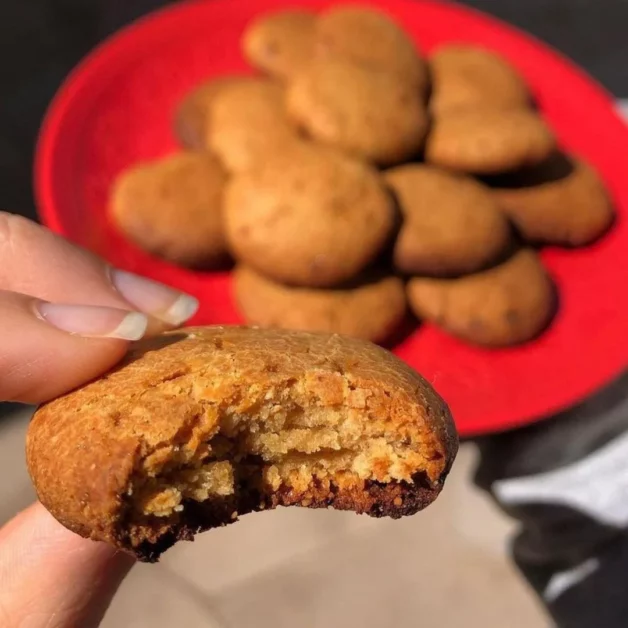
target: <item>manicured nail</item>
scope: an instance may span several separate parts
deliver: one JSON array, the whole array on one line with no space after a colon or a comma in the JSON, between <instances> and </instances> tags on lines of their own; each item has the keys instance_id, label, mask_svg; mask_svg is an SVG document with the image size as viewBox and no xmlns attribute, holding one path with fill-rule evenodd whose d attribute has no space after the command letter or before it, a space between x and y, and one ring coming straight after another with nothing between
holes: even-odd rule
<instances>
[{"instance_id":1,"label":"manicured nail","mask_svg":"<svg viewBox=\"0 0 628 628\"><path fill-rule=\"evenodd\" d=\"M113 338L133 341L141 339L148 328L148 318L145 314L107 307L79 305L74 305L39 302L35 307L39 318L59 329L73 334L88 337Z\"/></svg>"},{"instance_id":2,"label":"manicured nail","mask_svg":"<svg viewBox=\"0 0 628 628\"><path fill-rule=\"evenodd\" d=\"M111 281L120 294L137 309L174 326L180 325L192 317L198 309L199 304L197 299L189 295L177 291L162 284L131 273L114 269L111 273Z\"/></svg>"}]
</instances>

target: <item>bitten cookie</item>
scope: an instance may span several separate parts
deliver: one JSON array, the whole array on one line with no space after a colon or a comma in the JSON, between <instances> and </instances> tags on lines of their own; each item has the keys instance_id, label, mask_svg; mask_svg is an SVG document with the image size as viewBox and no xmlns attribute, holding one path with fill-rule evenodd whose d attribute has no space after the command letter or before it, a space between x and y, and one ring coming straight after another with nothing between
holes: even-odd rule
<instances>
[{"instance_id":1,"label":"bitten cookie","mask_svg":"<svg viewBox=\"0 0 628 628\"><path fill-rule=\"evenodd\" d=\"M138 345L122 364L105 376L38 409L27 433L27 464L40 501L64 526L84 537L104 541L147 562L155 562L160 554L179 540L191 540L195 533L236 521L239 515L280 506L327 507L395 518L416 513L438 497L459 445L448 406L423 378L390 353L369 343L339 336L239 328L194 328L167 334Z\"/></svg>"},{"instance_id":2,"label":"bitten cookie","mask_svg":"<svg viewBox=\"0 0 628 628\"><path fill-rule=\"evenodd\" d=\"M508 187L495 187L493 192L500 206L516 226L520 233L529 241L572 246L581 246L591 243L606 232L614 220L614 211L609 195L597 173L588 165L580 160L570 160L559 154L537 168L517 173L507 179Z\"/></svg>"},{"instance_id":3,"label":"bitten cookie","mask_svg":"<svg viewBox=\"0 0 628 628\"><path fill-rule=\"evenodd\" d=\"M236 258L275 280L290 284L315 287L330 287L352 279L373 261L390 239L396 218L392 199L377 172L369 166L331 149L304 145L291 152L273 155L260 168L234 177L227 187L225 205L225 225L229 245Z\"/></svg>"},{"instance_id":4,"label":"bitten cookie","mask_svg":"<svg viewBox=\"0 0 628 628\"><path fill-rule=\"evenodd\" d=\"M409 84L420 93L424 93L428 80L427 65L418 52L412 40L390 17L383 13L369 8L345 5L331 8L320 15L316 25L317 53L326 59L343 58L351 60L367 69L395 74L398 80Z\"/></svg>"},{"instance_id":5,"label":"bitten cookie","mask_svg":"<svg viewBox=\"0 0 628 628\"><path fill-rule=\"evenodd\" d=\"M288 111L310 137L381 165L393 165L414 156L421 150L427 129L428 120L425 107L418 93L411 84L401 81L393 74L372 71L355 63L333 58L313 62L305 72L295 78L288 91Z\"/></svg>"},{"instance_id":6,"label":"bitten cookie","mask_svg":"<svg viewBox=\"0 0 628 628\"><path fill-rule=\"evenodd\" d=\"M449 169L481 175L495 174L537 164L549 157L556 147L556 142L553 134L543 120L533 111L522 109L498 110L464 109L451 111L436 117L426 143L425 155L428 162Z\"/></svg>"},{"instance_id":7,"label":"bitten cookie","mask_svg":"<svg viewBox=\"0 0 628 628\"><path fill-rule=\"evenodd\" d=\"M245 81L241 81L220 91L213 102L211 124L208 131L207 146L219 157L230 172L241 172L259 167L270 153L284 151L286 147L299 140L295 126L290 122L285 108L283 87L269 80L252 78Z\"/></svg>"},{"instance_id":8,"label":"bitten cookie","mask_svg":"<svg viewBox=\"0 0 628 628\"><path fill-rule=\"evenodd\" d=\"M432 92L430 102L431 111L438 114L454 109L480 107L484 109L526 107L530 105L531 97L524 81L517 71L502 57L488 50L466 45L448 45L440 48L430 59L432 82Z\"/></svg>"},{"instance_id":9,"label":"bitten cookie","mask_svg":"<svg viewBox=\"0 0 628 628\"><path fill-rule=\"evenodd\" d=\"M203 150L205 147L212 106L216 96L222 89L239 81L246 81L246 78L231 76L224 76L213 79L192 90L180 104L176 112L174 122L174 131L177 138L183 147L193 150Z\"/></svg>"},{"instance_id":10,"label":"bitten cookie","mask_svg":"<svg viewBox=\"0 0 628 628\"><path fill-rule=\"evenodd\" d=\"M136 166L122 173L114 185L109 208L111 219L124 235L144 250L157 256L180 265L198 268L209 268L223 265L228 258L223 225L223 193L227 175L219 162L213 156L202 153L179 153L156 162Z\"/></svg>"},{"instance_id":11,"label":"bitten cookie","mask_svg":"<svg viewBox=\"0 0 628 628\"><path fill-rule=\"evenodd\" d=\"M253 66L282 80L289 80L304 69L311 59L314 52L314 36L316 16L305 10L289 10L274 13L264 16L255 21L246 29L242 43L244 55Z\"/></svg>"},{"instance_id":12,"label":"bitten cookie","mask_svg":"<svg viewBox=\"0 0 628 628\"><path fill-rule=\"evenodd\" d=\"M236 269L234 276L234 289L236 301L247 322L261 327L337 333L377 342L388 339L404 319L406 312L405 288L401 279L392 276L370 275L336 289L317 289L286 286L267 278L250 268L243 266Z\"/></svg>"},{"instance_id":13,"label":"bitten cookie","mask_svg":"<svg viewBox=\"0 0 628 628\"><path fill-rule=\"evenodd\" d=\"M555 311L555 296L552 282L536 254L530 250L521 250L506 262L489 270L462 278L442 280L423 278L413 278L408 285L408 295L411 307L417 316L434 323L460 338L475 344L490 346L508 346L531 340L543 331L549 323Z\"/></svg>"},{"instance_id":14,"label":"bitten cookie","mask_svg":"<svg viewBox=\"0 0 628 628\"><path fill-rule=\"evenodd\" d=\"M433 276L454 276L477 271L493 263L506 253L511 243L511 234L509 225L492 197L489 189L467 176L451 174L433 167L422 165L404 165L385 172L385 179L396 195L403 217L403 222L395 244L393 256L395 266L404 273Z\"/></svg>"}]
</instances>

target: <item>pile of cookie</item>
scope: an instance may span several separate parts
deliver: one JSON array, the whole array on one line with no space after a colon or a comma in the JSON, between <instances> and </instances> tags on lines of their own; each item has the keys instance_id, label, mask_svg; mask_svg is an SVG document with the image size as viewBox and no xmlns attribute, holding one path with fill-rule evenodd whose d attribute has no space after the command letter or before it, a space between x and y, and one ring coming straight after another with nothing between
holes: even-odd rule
<instances>
[{"instance_id":1,"label":"pile of cookie","mask_svg":"<svg viewBox=\"0 0 628 628\"><path fill-rule=\"evenodd\" d=\"M491 51L468 45L444 45L425 61L407 34L391 18L373 9L339 5L319 14L294 10L267 15L251 23L242 39L243 53L260 74L253 76L226 76L210 80L188 95L176 113L175 130L184 150L156 163L141 164L120 175L112 194L109 213L117 227L138 246L171 262L197 269L217 269L235 259L234 296L245 319L252 325L343 333L378 342L386 341L406 319L407 303L420 320L431 322L464 340L486 346L507 346L533 339L548 325L556 309L555 288L536 251L536 245L582 246L600 237L613 222L613 208L599 176L582 160L561 153L554 135L537 110L527 84L509 63Z\"/></svg>"}]
</instances>

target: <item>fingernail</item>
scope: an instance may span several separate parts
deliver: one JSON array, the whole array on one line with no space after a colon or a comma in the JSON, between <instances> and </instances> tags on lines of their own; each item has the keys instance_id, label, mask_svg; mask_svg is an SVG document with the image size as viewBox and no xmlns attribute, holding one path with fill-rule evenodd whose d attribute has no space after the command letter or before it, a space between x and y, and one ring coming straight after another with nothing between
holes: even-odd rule
<instances>
[{"instance_id":1,"label":"fingernail","mask_svg":"<svg viewBox=\"0 0 628 628\"><path fill-rule=\"evenodd\" d=\"M148 328L148 317L144 314L137 312L130 312L115 308L95 306L60 304L44 302L39 302L35 306L39 318L59 329L73 334L88 337L113 338L133 341L141 339Z\"/></svg>"},{"instance_id":2,"label":"fingernail","mask_svg":"<svg viewBox=\"0 0 628 628\"><path fill-rule=\"evenodd\" d=\"M177 291L162 284L131 273L114 269L111 273L111 280L113 285L124 298L137 309L174 326L178 326L192 317L198 309L199 303L197 299L189 295Z\"/></svg>"}]
</instances>

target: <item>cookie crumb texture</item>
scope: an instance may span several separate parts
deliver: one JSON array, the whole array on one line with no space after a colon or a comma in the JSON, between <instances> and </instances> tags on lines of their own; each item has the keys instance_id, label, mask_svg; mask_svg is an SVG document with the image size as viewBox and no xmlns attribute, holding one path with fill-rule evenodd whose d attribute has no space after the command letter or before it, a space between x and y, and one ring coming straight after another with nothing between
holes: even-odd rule
<instances>
[{"instance_id":1,"label":"cookie crumb texture","mask_svg":"<svg viewBox=\"0 0 628 628\"><path fill-rule=\"evenodd\" d=\"M349 5L337 5L320 14L316 27L317 54L324 58L349 60L371 71L393 74L401 81L408 83L421 93L425 92L429 82L427 65L409 36L393 19L384 12L361 6Z\"/></svg>"},{"instance_id":2,"label":"cookie crumb texture","mask_svg":"<svg viewBox=\"0 0 628 628\"><path fill-rule=\"evenodd\" d=\"M437 498L459 446L452 419L445 403L424 379L388 352L369 343L333 335L218 327L182 329L139 344L121 365L101 379L41 407L34 416L27 435L27 463L41 502L62 524L84 537L107 542L149 563L179 540L190 540L197 532L234 522L242 514L282 506L327 507L395 518L416 513Z\"/></svg>"},{"instance_id":3,"label":"cookie crumb texture","mask_svg":"<svg viewBox=\"0 0 628 628\"><path fill-rule=\"evenodd\" d=\"M265 164L257 170L233 177L226 189L224 214L227 240L235 258L273 279L291 285L326 287L337 285L354 278L374 261L390 240L395 228L395 208L391 197L377 171L370 166L333 149L311 146L304 146L285 154L269 156Z\"/></svg>"},{"instance_id":4,"label":"cookie crumb texture","mask_svg":"<svg viewBox=\"0 0 628 628\"><path fill-rule=\"evenodd\" d=\"M338 288L328 289L315 289L286 286L267 278L248 267L242 266L235 269L233 284L235 299L247 322L260 327L338 333L374 342L388 341L404 320L407 310L404 283L400 278L383 274L369 273L350 283Z\"/></svg>"},{"instance_id":5,"label":"cookie crumb texture","mask_svg":"<svg viewBox=\"0 0 628 628\"><path fill-rule=\"evenodd\" d=\"M109 210L110 219L131 241L151 254L185 267L200 269L222 268L228 258L227 246L224 234L222 210L223 193L227 180L227 174L218 160L210 154L189 152L181 152L154 162L140 164L122 173L114 185Z\"/></svg>"},{"instance_id":6,"label":"cookie crumb texture","mask_svg":"<svg viewBox=\"0 0 628 628\"><path fill-rule=\"evenodd\" d=\"M218 92L211 106L210 122L206 129L206 149L216 154L230 173L242 172L261 167L265 162L269 153L282 152L300 140L297 131L289 119L285 108L283 88L269 79L261 78L249 78L226 86Z\"/></svg>"},{"instance_id":7,"label":"cookie crumb texture","mask_svg":"<svg viewBox=\"0 0 628 628\"><path fill-rule=\"evenodd\" d=\"M267 14L250 24L247 28L242 39L242 50L251 65L281 80L290 80L307 66L314 52L316 15L308 11L296 9Z\"/></svg>"},{"instance_id":8,"label":"cookie crumb texture","mask_svg":"<svg viewBox=\"0 0 628 628\"><path fill-rule=\"evenodd\" d=\"M393 258L395 266L399 271L411 274L431 276L454 276L475 272L494 264L504 257L511 247L511 232L509 224L489 189L470 177L455 174L422 164L407 164L385 172L386 181L394 192L403 216L403 222L394 246Z\"/></svg>"},{"instance_id":9,"label":"cookie crumb texture","mask_svg":"<svg viewBox=\"0 0 628 628\"><path fill-rule=\"evenodd\" d=\"M556 311L556 297L554 285L536 252L530 249L522 249L500 265L481 272L454 279L436 279L416 277L409 281L408 290L410 304L415 313L425 320L433 322L457 337L477 345L493 347L516 345L536 338L550 323Z\"/></svg>"},{"instance_id":10,"label":"cookie crumb texture","mask_svg":"<svg viewBox=\"0 0 628 628\"><path fill-rule=\"evenodd\" d=\"M479 108L449 111L435 119L426 144L425 157L427 162L446 169L478 175L494 175L536 165L548 158L556 149L556 139L545 121L534 112L523 109L492 110Z\"/></svg>"},{"instance_id":11,"label":"cookie crumb texture","mask_svg":"<svg viewBox=\"0 0 628 628\"><path fill-rule=\"evenodd\" d=\"M430 65L432 77L432 92L430 102L430 111L437 115L447 111L476 108L506 109L531 107L532 98L528 88L523 79L507 60L489 50L474 46L450 45L441 46L430 58Z\"/></svg>"},{"instance_id":12,"label":"cookie crumb texture","mask_svg":"<svg viewBox=\"0 0 628 628\"><path fill-rule=\"evenodd\" d=\"M384 72L375 72L357 63L343 59L322 58L312 62L307 71L295 78L287 93L287 107L294 120L313 139L379 165L394 165L417 156L422 148L428 126L427 112L421 94L412 83L401 81L397 75Z\"/></svg>"},{"instance_id":13,"label":"cookie crumb texture","mask_svg":"<svg viewBox=\"0 0 628 628\"><path fill-rule=\"evenodd\" d=\"M174 132L182 147L189 150L204 151L212 107L217 95L223 90L231 85L247 81L247 79L239 76L226 75L213 78L198 86L188 93L177 109L174 118Z\"/></svg>"},{"instance_id":14,"label":"cookie crumb texture","mask_svg":"<svg viewBox=\"0 0 628 628\"><path fill-rule=\"evenodd\" d=\"M614 222L615 213L611 199L600 177L593 168L581 160L559 154L534 169L516 173L511 178L509 187L495 187L493 191L500 206L526 240L537 243L547 243L575 247L590 244L605 234Z\"/></svg>"}]
</instances>

